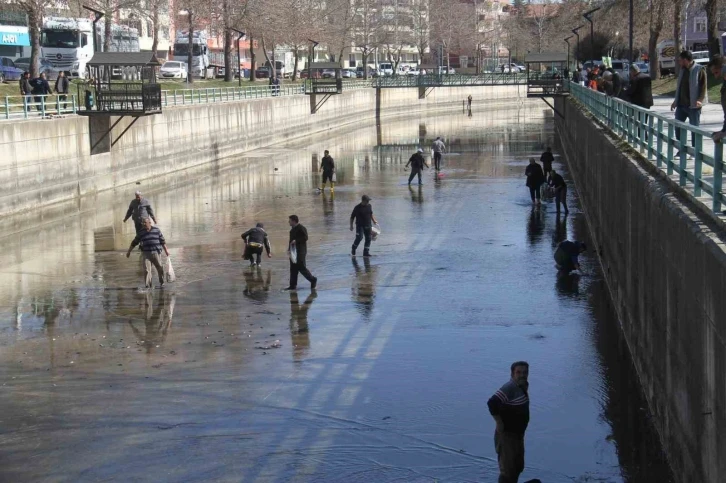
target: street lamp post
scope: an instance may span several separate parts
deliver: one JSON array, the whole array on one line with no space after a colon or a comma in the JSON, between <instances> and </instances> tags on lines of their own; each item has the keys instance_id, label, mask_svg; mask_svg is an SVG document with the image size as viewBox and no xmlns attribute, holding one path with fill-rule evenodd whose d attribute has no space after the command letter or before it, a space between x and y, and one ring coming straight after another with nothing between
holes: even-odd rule
<instances>
[{"instance_id":1,"label":"street lamp post","mask_svg":"<svg viewBox=\"0 0 726 483\"><path fill-rule=\"evenodd\" d=\"M187 65L187 83L193 83L193 69L192 65L193 61L193 11L190 9L180 10L179 14L183 16L187 16L189 29L188 30L188 42Z\"/></svg>"},{"instance_id":2,"label":"street lamp post","mask_svg":"<svg viewBox=\"0 0 726 483\"><path fill-rule=\"evenodd\" d=\"M94 13L93 28L92 38L93 40L93 49L94 53L98 52L98 48L97 29L96 31L97 23L104 17L104 13L84 5L81 6L85 9L93 13Z\"/></svg>"},{"instance_id":3,"label":"street lamp post","mask_svg":"<svg viewBox=\"0 0 726 483\"><path fill-rule=\"evenodd\" d=\"M572 30L573 34L577 37L577 48L575 56L577 62L578 60L579 62L580 46L580 37L578 32L582 27L583 29L584 25L581 25Z\"/></svg>"},{"instance_id":4,"label":"street lamp post","mask_svg":"<svg viewBox=\"0 0 726 483\"><path fill-rule=\"evenodd\" d=\"M628 61L631 63L634 62L633 53L633 39L634 35L633 24L633 0L630 0L629 3L629 57Z\"/></svg>"},{"instance_id":5,"label":"street lamp post","mask_svg":"<svg viewBox=\"0 0 726 483\"><path fill-rule=\"evenodd\" d=\"M594 54L594 23L592 19L592 14L601 9L598 7L596 8L584 13L583 16L590 24L591 29L591 37L590 41L591 47L591 55L594 61L595 52Z\"/></svg>"},{"instance_id":6,"label":"street lamp post","mask_svg":"<svg viewBox=\"0 0 726 483\"><path fill-rule=\"evenodd\" d=\"M239 81L238 82L238 86L241 87L242 78L241 65L240 43L244 38L246 36L245 32L239 30L234 28L229 28L234 32L238 33L237 44L237 63L238 77Z\"/></svg>"},{"instance_id":7,"label":"street lamp post","mask_svg":"<svg viewBox=\"0 0 726 483\"><path fill-rule=\"evenodd\" d=\"M564 40L567 44L567 64L568 70L570 67L570 45L569 40L574 36L570 36L564 39Z\"/></svg>"}]
</instances>

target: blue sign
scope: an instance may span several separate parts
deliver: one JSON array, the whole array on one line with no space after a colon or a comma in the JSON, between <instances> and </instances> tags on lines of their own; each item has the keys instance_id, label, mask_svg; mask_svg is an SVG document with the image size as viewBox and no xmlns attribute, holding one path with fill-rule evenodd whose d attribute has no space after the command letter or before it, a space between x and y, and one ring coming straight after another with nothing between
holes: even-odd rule
<instances>
[{"instance_id":1,"label":"blue sign","mask_svg":"<svg viewBox=\"0 0 726 483\"><path fill-rule=\"evenodd\" d=\"M30 46L30 39L27 27L5 26L0 26L0 45L9 46Z\"/></svg>"}]
</instances>

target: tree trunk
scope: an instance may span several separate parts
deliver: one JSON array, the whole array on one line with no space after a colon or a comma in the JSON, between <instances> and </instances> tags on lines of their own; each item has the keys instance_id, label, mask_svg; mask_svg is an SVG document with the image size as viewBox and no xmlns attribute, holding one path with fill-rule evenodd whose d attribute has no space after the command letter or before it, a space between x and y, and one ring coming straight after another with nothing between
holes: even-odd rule
<instances>
[{"instance_id":1,"label":"tree trunk","mask_svg":"<svg viewBox=\"0 0 726 483\"><path fill-rule=\"evenodd\" d=\"M103 52L111 52L112 30L112 18L113 12L107 10L104 14L104 47Z\"/></svg>"},{"instance_id":2,"label":"tree trunk","mask_svg":"<svg viewBox=\"0 0 726 483\"><path fill-rule=\"evenodd\" d=\"M680 36L682 24L682 4L681 0L676 0L674 6L674 16L673 37L676 56L680 53L682 49L681 44L681 40ZM677 77L679 75L680 67L679 63L675 61L675 73Z\"/></svg>"},{"instance_id":3,"label":"tree trunk","mask_svg":"<svg viewBox=\"0 0 726 483\"><path fill-rule=\"evenodd\" d=\"M651 29L650 31L649 44L649 52L650 72L651 78L655 80L660 79L661 75L660 70L658 52L657 46L659 37L659 31L655 31Z\"/></svg>"},{"instance_id":4,"label":"tree trunk","mask_svg":"<svg viewBox=\"0 0 726 483\"><path fill-rule=\"evenodd\" d=\"M250 49L250 68L251 66L250 75L250 82L254 82L256 80L256 76L255 72L256 68L256 56L254 48L254 39L252 34L250 33L249 39Z\"/></svg>"},{"instance_id":5,"label":"tree trunk","mask_svg":"<svg viewBox=\"0 0 726 483\"><path fill-rule=\"evenodd\" d=\"M365 80L369 80L367 64L369 55L369 53L367 49L363 49L365 50L362 50L362 64L364 71L363 77Z\"/></svg>"},{"instance_id":6,"label":"tree trunk","mask_svg":"<svg viewBox=\"0 0 726 483\"><path fill-rule=\"evenodd\" d=\"M227 28L226 27L224 35L224 45L223 49L224 53L224 64L225 74L224 78L225 82L230 82L234 80L234 75L232 67L233 43L232 35L232 31Z\"/></svg>"},{"instance_id":7,"label":"tree trunk","mask_svg":"<svg viewBox=\"0 0 726 483\"><path fill-rule=\"evenodd\" d=\"M705 7L707 18L707 39L710 57L720 53L720 48L719 44L720 40L720 33L718 29L718 23L719 17L718 13L720 1L718 0L706 0Z\"/></svg>"},{"instance_id":8,"label":"tree trunk","mask_svg":"<svg viewBox=\"0 0 726 483\"><path fill-rule=\"evenodd\" d=\"M27 10L28 18L31 47L30 70L31 79L39 76L39 60L41 50L40 43L40 34L42 26L42 12L35 8L32 8Z\"/></svg>"},{"instance_id":9,"label":"tree trunk","mask_svg":"<svg viewBox=\"0 0 726 483\"><path fill-rule=\"evenodd\" d=\"M193 32L194 34L193 25L193 14L191 10L188 10L188 22L189 26L188 37L188 53L187 58L188 80L187 78L188 83L193 83Z\"/></svg>"},{"instance_id":10,"label":"tree trunk","mask_svg":"<svg viewBox=\"0 0 726 483\"><path fill-rule=\"evenodd\" d=\"M152 37L153 35L152 51L156 56L158 48L159 28L159 0L154 2L152 9L152 20L153 28Z\"/></svg>"},{"instance_id":11,"label":"tree trunk","mask_svg":"<svg viewBox=\"0 0 726 483\"><path fill-rule=\"evenodd\" d=\"M294 64L293 71L291 79L293 82L297 80L298 74L299 51L299 46L294 46L293 48Z\"/></svg>"},{"instance_id":12,"label":"tree trunk","mask_svg":"<svg viewBox=\"0 0 726 483\"><path fill-rule=\"evenodd\" d=\"M276 69L274 65L274 50L273 53L272 60L268 53L266 45L264 34L261 38L261 44L264 56L266 60L269 67L270 73L270 79L276 79Z\"/></svg>"}]
</instances>

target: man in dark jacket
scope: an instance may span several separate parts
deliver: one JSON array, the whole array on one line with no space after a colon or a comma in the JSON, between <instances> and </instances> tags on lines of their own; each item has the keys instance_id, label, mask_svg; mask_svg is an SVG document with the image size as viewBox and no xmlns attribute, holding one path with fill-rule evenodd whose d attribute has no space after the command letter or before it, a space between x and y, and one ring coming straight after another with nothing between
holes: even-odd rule
<instances>
[{"instance_id":1,"label":"man in dark jacket","mask_svg":"<svg viewBox=\"0 0 726 483\"><path fill-rule=\"evenodd\" d=\"M498 483L517 483L519 476L524 469L524 435L530 419L528 388L528 363L524 361L518 361L511 364L511 378L489 399L487 404L490 412L496 423L494 439L500 472Z\"/></svg>"},{"instance_id":2,"label":"man in dark jacket","mask_svg":"<svg viewBox=\"0 0 726 483\"><path fill-rule=\"evenodd\" d=\"M711 60L708 65L709 68L713 76L718 79L722 79L722 85L720 91L722 109L724 113L724 121L722 129L718 132L715 132L712 137L716 143L726 137L726 69L724 69L724 58L720 55L716 54Z\"/></svg>"},{"instance_id":3,"label":"man in dark jacket","mask_svg":"<svg viewBox=\"0 0 726 483\"><path fill-rule=\"evenodd\" d=\"M63 109L65 110L67 107L67 96L69 92L70 84L68 79L65 75L65 71L60 71L56 80L55 85L55 90L58 96L60 102L63 102Z\"/></svg>"},{"instance_id":4,"label":"man in dark jacket","mask_svg":"<svg viewBox=\"0 0 726 483\"><path fill-rule=\"evenodd\" d=\"M316 288L318 279L312 275L306 266L306 261L308 234L306 229L303 225L299 223L299 217L292 214L289 218L289 225L291 226L288 252L295 248L296 254L296 261L290 260L290 285L285 290L297 290L298 274L302 274L311 284L311 290Z\"/></svg>"},{"instance_id":5,"label":"man in dark jacket","mask_svg":"<svg viewBox=\"0 0 726 483\"><path fill-rule=\"evenodd\" d=\"M365 238L364 250L363 257L370 257L370 248L372 236L372 227L374 223L377 224L370 202L371 198L367 195L363 195L360 204L356 205L351 215L350 222L350 230L353 231L354 229L353 223L356 222L356 237L352 246L351 256L356 256L356 251L361 241Z\"/></svg>"},{"instance_id":6,"label":"man in dark jacket","mask_svg":"<svg viewBox=\"0 0 726 483\"><path fill-rule=\"evenodd\" d=\"M30 83L30 73L26 71L23 74L19 82L20 93L22 97L23 95L25 110L27 111L28 107L27 104L29 103L32 92L32 87Z\"/></svg>"},{"instance_id":7,"label":"man in dark jacket","mask_svg":"<svg viewBox=\"0 0 726 483\"><path fill-rule=\"evenodd\" d=\"M411 166L411 173L408 180L409 187L415 176L418 176L418 184L421 185L422 183L422 179L421 175L425 165L426 169L429 167L424 158L423 153L423 149L419 148L416 153L412 155L405 167Z\"/></svg>"},{"instance_id":8,"label":"man in dark jacket","mask_svg":"<svg viewBox=\"0 0 726 483\"><path fill-rule=\"evenodd\" d=\"M556 212L558 215L560 212L560 203L564 208L564 212L566 216L569 212L566 202L567 186L562 176L553 169L550 176L549 183L555 190L555 194Z\"/></svg>"},{"instance_id":9,"label":"man in dark jacket","mask_svg":"<svg viewBox=\"0 0 726 483\"><path fill-rule=\"evenodd\" d=\"M263 223L257 223L256 227L244 232L241 236L245 244L244 254L243 258L250 261L250 266L253 267L257 264L257 268L261 266L261 259L263 248L266 252L268 258L272 258L271 249L268 236L264 228Z\"/></svg>"},{"instance_id":10,"label":"man in dark jacket","mask_svg":"<svg viewBox=\"0 0 726 483\"><path fill-rule=\"evenodd\" d=\"M32 93L34 96L34 100L36 103L36 107L38 111L42 110L43 97L40 96L46 96L52 94L52 91L46 77L45 73L41 73L39 77L35 79L31 82L32 89Z\"/></svg>"},{"instance_id":11,"label":"man in dark jacket","mask_svg":"<svg viewBox=\"0 0 726 483\"><path fill-rule=\"evenodd\" d=\"M651 79L649 75L641 72L636 63L631 64L629 72L630 76L630 86L624 91L624 96L626 100L635 105L645 109L650 109L653 105L653 99L651 85ZM649 117L647 114L643 116L643 124L647 125L649 121ZM640 126L638 126L638 134L640 137Z\"/></svg>"},{"instance_id":12,"label":"man in dark jacket","mask_svg":"<svg viewBox=\"0 0 726 483\"><path fill-rule=\"evenodd\" d=\"M530 158L529 163L525 171L526 181L526 186L529 188L532 201L532 203L541 204L541 198L540 187L545 181L545 177L541 166L537 164L535 158Z\"/></svg>"},{"instance_id":13,"label":"man in dark jacket","mask_svg":"<svg viewBox=\"0 0 726 483\"><path fill-rule=\"evenodd\" d=\"M554 157L552 153L552 148L548 146L545 152L541 155L540 160L542 164L544 174L547 179L551 171L552 173L552 164L554 160Z\"/></svg>"},{"instance_id":14,"label":"man in dark jacket","mask_svg":"<svg viewBox=\"0 0 726 483\"><path fill-rule=\"evenodd\" d=\"M141 192L137 191L136 190L135 197L130 204L125 217L123 220L124 224L131 216L134 222L137 235L143 229L142 221L144 218L151 218L156 225L157 223L153 210L149 202L144 198L142 198Z\"/></svg>"},{"instance_id":15,"label":"man in dark jacket","mask_svg":"<svg viewBox=\"0 0 726 483\"><path fill-rule=\"evenodd\" d=\"M334 189L333 176L335 172L335 166L334 159L330 155L328 150L324 150L324 155L321 161L322 179L322 184L319 190L323 191L327 182L330 181L331 187L331 193Z\"/></svg>"},{"instance_id":16,"label":"man in dark jacket","mask_svg":"<svg viewBox=\"0 0 726 483\"><path fill-rule=\"evenodd\" d=\"M554 258L560 271L568 274L574 270L580 270L579 260L578 258L580 254L586 251L586 244L578 241L569 241L567 240L560 243L554 255Z\"/></svg>"}]
</instances>

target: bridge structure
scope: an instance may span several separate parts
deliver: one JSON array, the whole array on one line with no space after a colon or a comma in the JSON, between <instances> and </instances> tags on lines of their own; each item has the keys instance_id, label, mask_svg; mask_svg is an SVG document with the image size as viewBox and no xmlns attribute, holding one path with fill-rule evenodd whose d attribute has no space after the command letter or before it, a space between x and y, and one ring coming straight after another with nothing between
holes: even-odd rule
<instances>
[{"instance_id":1,"label":"bridge structure","mask_svg":"<svg viewBox=\"0 0 726 483\"><path fill-rule=\"evenodd\" d=\"M527 75L523 73L484 73L471 75L463 74L435 74L413 75L409 76L403 75L384 77L378 77L372 80L372 85L375 88L413 88L456 87L489 86L527 85Z\"/></svg>"}]
</instances>

